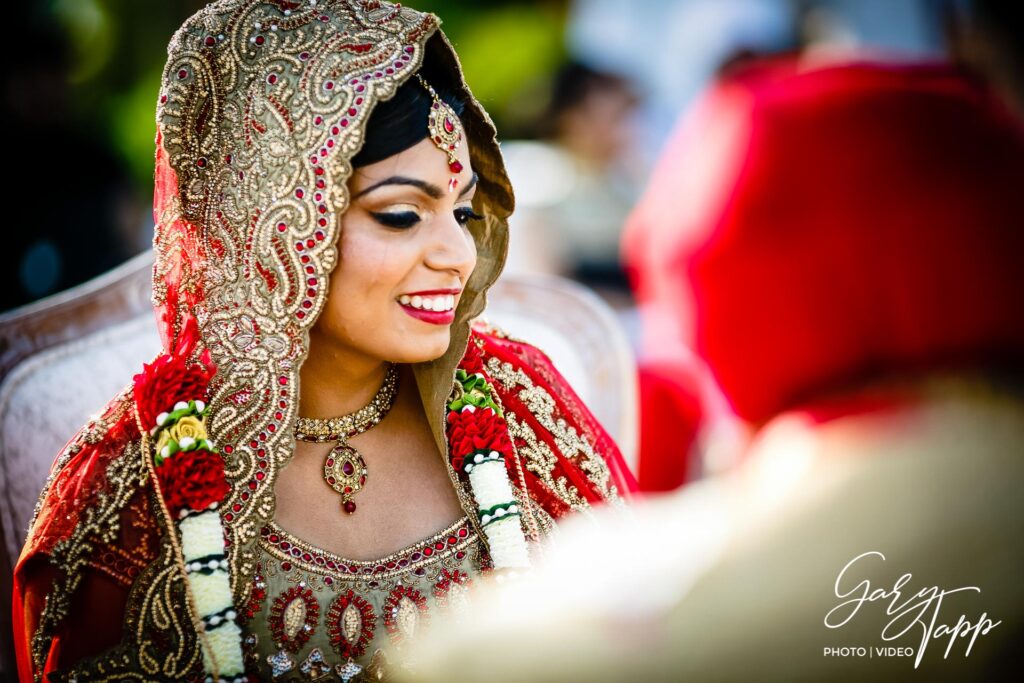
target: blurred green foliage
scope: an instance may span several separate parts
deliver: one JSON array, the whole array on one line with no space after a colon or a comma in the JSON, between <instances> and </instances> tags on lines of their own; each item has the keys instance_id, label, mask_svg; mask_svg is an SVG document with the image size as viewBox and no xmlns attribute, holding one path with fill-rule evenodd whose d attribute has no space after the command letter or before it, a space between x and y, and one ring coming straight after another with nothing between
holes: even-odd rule
<instances>
[{"instance_id":1,"label":"blurred green foliage","mask_svg":"<svg viewBox=\"0 0 1024 683\"><path fill-rule=\"evenodd\" d=\"M43 0L31 8L32 20L57 27L68 43L66 71L75 111L71 113L84 127L106 137L106 144L130 169L141 192L148 192L152 181L155 126L155 106L168 40L182 21L206 4L199 0ZM406 5L437 14L460 56L469 83L497 123L500 131L506 132L522 129L517 118L524 109L518 101L557 66L565 54L564 31L568 0L544 2L448 0L414 0Z\"/></svg>"}]
</instances>

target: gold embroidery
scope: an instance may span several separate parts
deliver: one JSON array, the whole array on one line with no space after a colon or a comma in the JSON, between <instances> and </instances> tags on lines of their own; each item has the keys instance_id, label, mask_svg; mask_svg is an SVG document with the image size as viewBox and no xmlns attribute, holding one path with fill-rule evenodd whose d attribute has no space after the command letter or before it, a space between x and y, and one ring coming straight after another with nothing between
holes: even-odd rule
<instances>
[{"instance_id":1,"label":"gold embroidery","mask_svg":"<svg viewBox=\"0 0 1024 683\"><path fill-rule=\"evenodd\" d=\"M310 573L330 577L339 582L366 581L366 576L372 576L373 580L381 581L404 575L440 562L477 544L479 536L473 530L468 517L464 517L426 539L417 542L379 559L364 561L350 560L309 544L272 522L267 525L270 532L288 541L291 547L315 557L319 556L334 563L336 567L343 565L354 569L351 575L340 573L337 569L317 564L283 550L265 537L261 537L259 546L277 560L286 561ZM385 566L403 559L424 548L428 548L453 536L459 539L455 544L445 543L443 550L430 553L404 565L384 571L373 571L381 566ZM464 528L468 531L464 537L456 535ZM316 581L309 584L316 587Z\"/></svg>"},{"instance_id":2,"label":"gold embroidery","mask_svg":"<svg viewBox=\"0 0 1024 683\"><path fill-rule=\"evenodd\" d=\"M77 526L69 537L55 544L50 555L50 562L63 570L63 577L56 580L46 598L36 633L32 636L31 649L37 673L43 670L56 628L69 615L72 597L81 581L84 568L88 566L96 543L109 544L114 542L120 529L120 513L140 485L145 483L146 476L140 465L138 442L129 442L124 451L113 458L106 471L108 486L98 497L95 506L85 509ZM41 672L35 679L41 680Z\"/></svg>"},{"instance_id":3,"label":"gold embroidery","mask_svg":"<svg viewBox=\"0 0 1024 683\"><path fill-rule=\"evenodd\" d=\"M296 597L285 607L283 615L284 629L285 636L289 639L294 639L301 627L305 625L307 612L305 600L301 597Z\"/></svg>"},{"instance_id":4,"label":"gold embroidery","mask_svg":"<svg viewBox=\"0 0 1024 683\"><path fill-rule=\"evenodd\" d=\"M568 483L566 476L554 476L554 470L558 463L555 455L547 444L539 439L531 427L524 422L519 422L514 413L510 411L505 414L510 436L514 440L523 440L522 444L516 447L519 455L524 458L526 468L538 476L544 484L548 488L563 502L577 512L588 508L588 502L581 497L576 487Z\"/></svg>"},{"instance_id":5,"label":"gold embroidery","mask_svg":"<svg viewBox=\"0 0 1024 683\"><path fill-rule=\"evenodd\" d=\"M58 455L45 481L34 508L27 530L30 535L49 491L55 478L71 459L74 455L78 454L87 443L97 443L89 440L94 432L94 421L90 421ZM123 388L111 402L106 409L110 414L103 419L104 425L112 425L118 422L131 405L130 399L134 385L130 384Z\"/></svg>"},{"instance_id":6,"label":"gold embroidery","mask_svg":"<svg viewBox=\"0 0 1024 683\"><path fill-rule=\"evenodd\" d=\"M201 665L201 654L194 626L183 606L186 600L182 574L175 561L174 546L166 528L161 528L156 558L136 555L116 545L122 524L121 513L127 508L132 527L143 529L143 537L137 546L148 549L146 517L160 519L146 512L157 507L155 490L147 489L149 495L132 503L132 498L147 482L148 474L143 464L141 441L134 440L126 444L123 451L112 459L106 470L107 488L98 496L96 505L84 511L81 520L70 537L56 544L51 554L51 561L64 569L64 578L55 583L47 597L40 619L40 625L32 640L32 655L40 672L47 658L55 626L68 616L72 597L83 576L83 568L91 566L107 572L123 585L130 585L124 616L125 642L105 652L76 663L73 668L51 673L50 679L56 681L129 681L184 680L197 674ZM104 548L142 570L133 582L95 562L97 548ZM121 406L115 414L124 413Z\"/></svg>"},{"instance_id":7,"label":"gold embroidery","mask_svg":"<svg viewBox=\"0 0 1024 683\"><path fill-rule=\"evenodd\" d=\"M419 621L419 608L410 598L403 596L399 601L397 608L397 614L396 619L398 630L403 639L410 639L414 637Z\"/></svg>"},{"instance_id":8,"label":"gold embroidery","mask_svg":"<svg viewBox=\"0 0 1024 683\"><path fill-rule=\"evenodd\" d=\"M526 509L533 517L537 524L537 538L530 539L536 541L540 541L554 533L557 528L556 522L530 494L513 485L512 488L513 493L521 509Z\"/></svg>"},{"instance_id":9,"label":"gold embroidery","mask_svg":"<svg viewBox=\"0 0 1024 683\"><path fill-rule=\"evenodd\" d=\"M131 572L119 570L119 566L129 564L139 569L144 568L147 562L113 544L103 549L97 558L92 558L87 561L88 566L109 576L117 583L126 588L130 588L134 580Z\"/></svg>"},{"instance_id":10,"label":"gold embroidery","mask_svg":"<svg viewBox=\"0 0 1024 683\"><path fill-rule=\"evenodd\" d=\"M185 588L181 573L176 565L174 548L167 533L162 533L157 558L147 566L134 583L128 597L124 622L125 642L100 655L83 660L70 670L51 675L52 680L82 683L97 681L136 681L140 682L189 680L199 673L202 662L196 632L187 612L181 608L185 601ZM156 505L155 494L150 491L150 505Z\"/></svg>"},{"instance_id":11,"label":"gold embroidery","mask_svg":"<svg viewBox=\"0 0 1024 683\"><path fill-rule=\"evenodd\" d=\"M345 609L342 616L343 632L345 639L350 642L354 642L362 630L363 626L363 619L360 611L355 604L349 604Z\"/></svg>"},{"instance_id":12,"label":"gold embroidery","mask_svg":"<svg viewBox=\"0 0 1024 683\"><path fill-rule=\"evenodd\" d=\"M585 473L605 500L618 500L619 496L616 488L611 481L611 473L603 459L581 435L561 417L555 417L556 405L550 394L540 386L536 385L523 370L495 357L486 358L486 368L491 377L499 381L506 390L522 387L518 392L518 397L546 431L551 435L560 453L576 465ZM507 412L510 431L514 438L522 438L526 443L526 468L536 474L566 503L576 511L587 506L576 488L568 484L565 477L554 478L553 471L557 463L556 456L525 422L521 423Z\"/></svg>"},{"instance_id":13,"label":"gold embroidery","mask_svg":"<svg viewBox=\"0 0 1024 683\"><path fill-rule=\"evenodd\" d=\"M313 649L340 654L336 638L343 637L350 643L358 642L364 629L370 629L364 651L354 657L355 663L366 667L359 681L378 680L366 673L373 669L384 675L378 658L372 658L376 646L389 640L384 608L393 590L400 587L414 589L427 600L427 613L448 605L449 599L461 602L472 599L465 586L456 583L450 576L461 574L461 581L477 579L483 563L482 543L464 518L447 528L385 557L363 561L348 560L306 542L271 524L257 546L260 553L259 565L268 595L279 596L291 586L302 585L311 589L320 607L321 616L309 640L295 656L299 660ZM254 658L251 672L270 680L265 657L278 651L269 633L268 614L272 600L254 610L254 618L245 622L244 633ZM417 637L424 623L418 605L398 597L393 604L395 624L404 637ZM344 611L330 616L334 600L351 591L371 607L365 612L351 602ZM343 563L345 568L326 569L317 558ZM438 583L447 579L451 581L444 599L438 595ZM347 659L326 662L341 669ZM393 563L396 568L378 572ZM450 537L459 537L459 541L451 544ZM271 542L271 532L278 539Z\"/></svg>"},{"instance_id":14,"label":"gold embroidery","mask_svg":"<svg viewBox=\"0 0 1024 683\"><path fill-rule=\"evenodd\" d=\"M177 564L176 552L168 533L163 533L159 557L137 581L127 609L126 632L134 634L133 648L137 648L140 670L150 675L160 675L169 679L184 679L194 668L202 663L196 632L189 613L181 607L186 603L184 579Z\"/></svg>"}]
</instances>

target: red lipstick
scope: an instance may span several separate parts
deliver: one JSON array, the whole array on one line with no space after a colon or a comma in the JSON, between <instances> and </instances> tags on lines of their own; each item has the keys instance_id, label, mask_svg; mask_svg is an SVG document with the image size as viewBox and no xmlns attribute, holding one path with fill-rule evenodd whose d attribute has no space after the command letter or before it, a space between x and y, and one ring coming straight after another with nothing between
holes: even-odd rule
<instances>
[{"instance_id":1,"label":"red lipstick","mask_svg":"<svg viewBox=\"0 0 1024 683\"><path fill-rule=\"evenodd\" d=\"M454 309L449 311L440 312L428 311L401 304L398 305L410 316L429 323L440 325L445 325L450 324L454 321L455 313Z\"/></svg>"}]
</instances>

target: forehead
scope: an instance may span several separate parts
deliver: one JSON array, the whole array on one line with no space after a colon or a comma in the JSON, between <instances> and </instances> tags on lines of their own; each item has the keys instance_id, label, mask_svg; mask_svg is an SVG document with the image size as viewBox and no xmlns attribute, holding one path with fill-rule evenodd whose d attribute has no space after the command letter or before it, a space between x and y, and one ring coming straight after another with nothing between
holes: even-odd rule
<instances>
[{"instance_id":1,"label":"forehead","mask_svg":"<svg viewBox=\"0 0 1024 683\"><path fill-rule=\"evenodd\" d=\"M428 181L440 186L446 184L453 175L448 163L448 156L427 137L416 144L398 153L374 163L355 169L349 181L350 188L355 191L391 176L399 175ZM473 175L468 148L465 140L456 150L456 156L462 165L461 171L457 174L458 178L468 180Z\"/></svg>"}]
</instances>

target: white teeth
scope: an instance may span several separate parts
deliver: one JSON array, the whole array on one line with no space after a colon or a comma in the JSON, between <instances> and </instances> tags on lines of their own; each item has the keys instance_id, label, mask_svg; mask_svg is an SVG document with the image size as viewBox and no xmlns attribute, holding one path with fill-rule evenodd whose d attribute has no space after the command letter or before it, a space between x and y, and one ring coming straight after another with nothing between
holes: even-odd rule
<instances>
[{"instance_id":1,"label":"white teeth","mask_svg":"<svg viewBox=\"0 0 1024 683\"><path fill-rule=\"evenodd\" d=\"M434 297L430 297L402 295L398 298L401 304L424 310L439 312L452 310L455 305L455 295L443 295Z\"/></svg>"}]
</instances>

